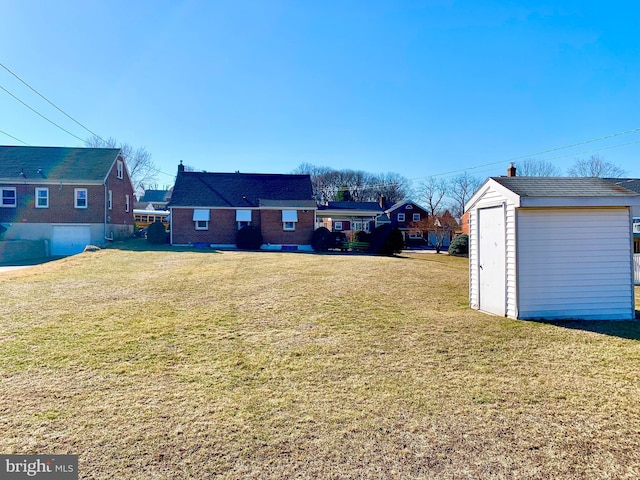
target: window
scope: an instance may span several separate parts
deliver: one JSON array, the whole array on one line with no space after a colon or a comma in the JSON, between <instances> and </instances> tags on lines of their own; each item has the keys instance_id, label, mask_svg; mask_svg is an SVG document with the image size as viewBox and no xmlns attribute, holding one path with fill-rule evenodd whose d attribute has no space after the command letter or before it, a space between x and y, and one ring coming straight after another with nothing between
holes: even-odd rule
<instances>
[{"instance_id":1,"label":"window","mask_svg":"<svg viewBox=\"0 0 640 480\"><path fill-rule=\"evenodd\" d=\"M112 190L108 190L108 201L107 199L108 209L111 210L112 210L113 198L113 194Z\"/></svg>"},{"instance_id":2,"label":"window","mask_svg":"<svg viewBox=\"0 0 640 480\"><path fill-rule=\"evenodd\" d=\"M208 230L209 226L210 214L210 210L200 210L196 209L193 213L193 220L195 223L195 230Z\"/></svg>"},{"instance_id":3,"label":"window","mask_svg":"<svg viewBox=\"0 0 640 480\"><path fill-rule=\"evenodd\" d=\"M298 222L298 214L297 210L282 210L282 214L283 230L286 231L295 231L296 227L296 223Z\"/></svg>"},{"instance_id":4,"label":"window","mask_svg":"<svg viewBox=\"0 0 640 480\"><path fill-rule=\"evenodd\" d=\"M8 188L4 188L0 189L1 191L1 200L0 207L17 207L17 196L15 187L10 187Z\"/></svg>"},{"instance_id":5,"label":"window","mask_svg":"<svg viewBox=\"0 0 640 480\"><path fill-rule=\"evenodd\" d=\"M35 207L38 208L49 208L49 188L35 188L35 198L36 196Z\"/></svg>"},{"instance_id":6,"label":"window","mask_svg":"<svg viewBox=\"0 0 640 480\"><path fill-rule=\"evenodd\" d=\"M421 220L420 213L414 213L412 217L413 221L415 222L419 222Z\"/></svg>"},{"instance_id":7,"label":"window","mask_svg":"<svg viewBox=\"0 0 640 480\"><path fill-rule=\"evenodd\" d=\"M124 165L122 161L118 159L117 164L117 178L119 179L123 179L124 177Z\"/></svg>"},{"instance_id":8,"label":"window","mask_svg":"<svg viewBox=\"0 0 640 480\"><path fill-rule=\"evenodd\" d=\"M236 210L236 217L237 227L239 231L242 227L250 225L252 220L252 210Z\"/></svg>"},{"instance_id":9,"label":"window","mask_svg":"<svg viewBox=\"0 0 640 480\"><path fill-rule=\"evenodd\" d=\"M406 210L411 210L413 209L413 205L409 204L405 206Z\"/></svg>"},{"instance_id":10,"label":"window","mask_svg":"<svg viewBox=\"0 0 640 480\"><path fill-rule=\"evenodd\" d=\"M342 231L343 229L343 225L342 221L338 221L334 222L334 229L337 231Z\"/></svg>"},{"instance_id":11,"label":"window","mask_svg":"<svg viewBox=\"0 0 640 480\"><path fill-rule=\"evenodd\" d=\"M88 190L85 188L74 188L75 202L75 208L88 208Z\"/></svg>"},{"instance_id":12,"label":"window","mask_svg":"<svg viewBox=\"0 0 640 480\"><path fill-rule=\"evenodd\" d=\"M125 212L129 212L130 210L130 197L127 193L125 196Z\"/></svg>"},{"instance_id":13,"label":"window","mask_svg":"<svg viewBox=\"0 0 640 480\"><path fill-rule=\"evenodd\" d=\"M397 221L400 222L404 222L405 220L405 214L403 213L398 213L397 216Z\"/></svg>"}]
</instances>

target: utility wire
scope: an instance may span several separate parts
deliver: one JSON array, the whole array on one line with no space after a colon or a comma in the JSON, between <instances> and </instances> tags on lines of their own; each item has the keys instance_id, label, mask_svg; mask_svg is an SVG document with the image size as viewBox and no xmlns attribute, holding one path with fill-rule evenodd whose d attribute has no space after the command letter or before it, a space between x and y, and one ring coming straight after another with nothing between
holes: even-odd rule
<instances>
[{"instance_id":1,"label":"utility wire","mask_svg":"<svg viewBox=\"0 0 640 480\"><path fill-rule=\"evenodd\" d=\"M78 125L90 133L104 142L104 140L97 134L91 130L60 108L30 85L24 80L11 70L7 66L0 62L0 66L10 73L12 75L31 90L59 111Z\"/></svg>"},{"instance_id":2,"label":"utility wire","mask_svg":"<svg viewBox=\"0 0 640 480\"><path fill-rule=\"evenodd\" d=\"M8 94L16 100L28 108L42 118L72 136L84 143L85 140L72 133L56 123L51 120L21 100L0 84L0 89L4 90Z\"/></svg>"},{"instance_id":3,"label":"utility wire","mask_svg":"<svg viewBox=\"0 0 640 480\"><path fill-rule=\"evenodd\" d=\"M0 130L0 134L1 133L25 145L30 146L27 142L25 142L14 136L2 130Z\"/></svg>"}]
</instances>

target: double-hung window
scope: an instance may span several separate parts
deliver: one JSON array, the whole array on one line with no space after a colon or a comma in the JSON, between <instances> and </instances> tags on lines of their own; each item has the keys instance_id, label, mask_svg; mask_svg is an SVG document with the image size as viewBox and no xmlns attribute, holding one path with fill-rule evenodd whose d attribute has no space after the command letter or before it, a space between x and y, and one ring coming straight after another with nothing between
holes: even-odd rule
<instances>
[{"instance_id":1,"label":"double-hung window","mask_svg":"<svg viewBox=\"0 0 640 480\"><path fill-rule=\"evenodd\" d=\"M74 191L74 207L80 209L84 209L88 207L88 190L85 188L75 188Z\"/></svg>"},{"instance_id":2,"label":"double-hung window","mask_svg":"<svg viewBox=\"0 0 640 480\"><path fill-rule=\"evenodd\" d=\"M124 177L124 165L123 161L119 160L117 162L117 169L116 171L118 180L119 179L123 179Z\"/></svg>"},{"instance_id":3,"label":"double-hung window","mask_svg":"<svg viewBox=\"0 0 640 480\"><path fill-rule=\"evenodd\" d=\"M112 190L108 190L108 198L107 200L108 210L112 210L113 206L113 194Z\"/></svg>"},{"instance_id":4,"label":"double-hung window","mask_svg":"<svg viewBox=\"0 0 640 480\"><path fill-rule=\"evenodd\" d=\"M197 209L193 211L193 219L195 226L195 230L209 230L210 210Z\"/></svg>"},{"instance_id":5,"label":"double-hung window","mask_svg":"<svg viewBox=\"0 0 640 480\"><path fill-rule=\"evenodd\" d=\"M35 190L35 208L49 208L49 189L45 187L36 187Z\"/></svg>"},{"instance_id":6,"label":"double-hung window","mask_svg":"<svg viewBox=\"0 0 640 480\"><path fill-rule=\"evenodd\" d=\"M296 227L296 223L298 222L298 214L297 210L282 210L282 214L283 230L286 231L295 231Z\"/></svg>"},{"instance_id":7,"label":"double-hung window","mask_svg":"<svg viewBox=\"0 0 640 480\"><path fill-rule=\"evenodd\" d=\"M419 222L421 220L420 215L420 213L414 213L413 216L413 222Z\"/></svg>"},{"instance_id":8,"label":"double-hung window","mask_svg":"<svg viewBox=\"0 0 640 480\"><path fill-rule=\"evenodd\" d=\"M236 211L236 218L237 226L238 230L245 226L251 225L252 219L252 211L247 209L240 209Z\"/></svg>"},{"instance_id":9,"label":"double-hung window","mask_svg":"<svg viewBox=\"0 0 640 480\"><path fill-rule=\"evenodd\" d=\"M400 222L404 222L405 220L405 214L403 213L398 213L397 216L397 221Z\"/></svg>"},{"instance_id":10,"label":"double-hung window","mask_svg":"<svg viewBox=\"0 0 640 480\"><path fill-rule=\"evenodd\" d=\"M0 207L7 207L12 208L17 206L17 195L15 187L6 187L0 189L1 196L0 201Z\"/></svg>"}]
</instances>

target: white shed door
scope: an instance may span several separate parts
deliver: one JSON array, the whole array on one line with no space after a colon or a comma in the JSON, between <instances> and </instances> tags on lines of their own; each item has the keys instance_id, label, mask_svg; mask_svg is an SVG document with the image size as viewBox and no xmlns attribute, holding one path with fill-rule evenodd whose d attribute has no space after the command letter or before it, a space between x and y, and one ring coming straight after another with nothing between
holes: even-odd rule
<instances>
[{"instance_id":1,"label":"white shed door","mask_svg":"<svg viewBox=\"0 0 640 480\"><path fill-rule=\"evenodd\" d=\"M87 245L91 244L90 226L86 225L54 225L52 233L51 252L52 256L65 255L71 255L81 253Z\"/></svg>"},{"instance_id":2,"label":"white shed door","mask_svg":"<svg viewBox=\"0 0 640 480\"><path fill-rule=\"evenodd\" d=\"M505 224L503 206L478 210L478 229L479 237L478 247L479 281L479 306L481 311L503 316L506 314L505 255Z\"/></svg>"}]
</instances>

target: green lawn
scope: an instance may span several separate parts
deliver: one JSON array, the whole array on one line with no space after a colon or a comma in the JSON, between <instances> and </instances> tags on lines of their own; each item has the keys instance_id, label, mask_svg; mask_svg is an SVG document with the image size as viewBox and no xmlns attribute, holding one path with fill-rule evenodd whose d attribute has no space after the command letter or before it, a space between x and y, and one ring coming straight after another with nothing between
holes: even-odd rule
<instances>
[{"instance_id":1,"label":"green lawn","mask_svg":"<svg viewBox=\"0 0 640 480\"><path fill-rule=\"evenodd\" d=\"M401 258L280 253L145 251L108 249L0 275L0 452L26 454L64 453L79 454L81 478L107 479L306 478L640 478L640 327L633 322L549 324L508 320L469 310L467 259L425 253Z\"/></svg>"}]
</instances>

